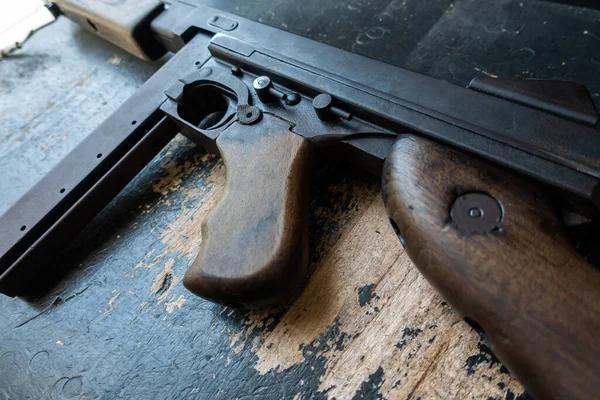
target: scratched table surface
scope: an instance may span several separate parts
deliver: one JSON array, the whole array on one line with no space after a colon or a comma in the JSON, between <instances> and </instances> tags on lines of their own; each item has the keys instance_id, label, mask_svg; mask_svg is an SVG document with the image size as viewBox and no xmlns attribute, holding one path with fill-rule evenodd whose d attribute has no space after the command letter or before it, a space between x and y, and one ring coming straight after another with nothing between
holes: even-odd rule
<instances>
[{"instance_id":1,"label":"scratched table surface","mask_svg":"<svg viewBox=\"0 0 600 400\"><path fill-rule=\"evenodd\" d=\"M408 259L388 223L380 196L378 179L349 166L321 163L313 179L310 217L312 274L298 300L280 309L247 312L215 305L188 294L181 284L181 276L196 255L201 239L199 224L224 191L225 171L219 156L210 155L182 137L176 137L86 229L52 268L57 278L27 298L0 298L0 398L17 399L101 398L300 399L316 398L481 399L524 399L529 397L479 338L432 289ZM215 0L207 3L267 24L464 86L476 75L571 79L587 84L597 105L600 101L600 12L537 1L451 0L320 0L257 2ZM4 211L140 86L165 60L146 64L76 27L64 18L35 35L20 51L0 63L0 212Z\"/></svg>"}]
</instances>

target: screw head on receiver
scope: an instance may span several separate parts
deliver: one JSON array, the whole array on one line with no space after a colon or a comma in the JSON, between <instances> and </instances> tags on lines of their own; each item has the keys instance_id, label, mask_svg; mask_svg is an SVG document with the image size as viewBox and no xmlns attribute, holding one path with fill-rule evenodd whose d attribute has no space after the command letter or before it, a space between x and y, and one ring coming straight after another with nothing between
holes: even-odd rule
<instances>
[{"instance_id":1,"label":"screw head on receiver","mask_svg":"<svg viewBox=\"0 0 600 400\"><path fill-rule=\"evenodd\" d=\"M270 78L267 76L260 76L255 79L253 83L253 86L256 91L260 91L269 88L272 84Z\"/></svg>"},{"instance_id":2,"label":"screw head on receiver","mask_svg":"<svg viewBox=\"0 0 600 400\"><path fill-rule=\"evenodd\" d=\"M267 76L260 76L255 79L253 83L253 87L261 102L266 103L272 102L277 100L286 101L287 95L273 87L271 79Z\"/></svg>"}]
</instances>

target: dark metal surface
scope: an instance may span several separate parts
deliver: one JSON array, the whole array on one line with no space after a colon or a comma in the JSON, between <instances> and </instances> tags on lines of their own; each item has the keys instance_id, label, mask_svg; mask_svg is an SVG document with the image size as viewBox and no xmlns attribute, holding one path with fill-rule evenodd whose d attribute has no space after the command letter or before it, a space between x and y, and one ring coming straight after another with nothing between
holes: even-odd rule
<instances>
[{"instance_id":1,"label":"dark metal surface","mask_svg":"<svg viewBox=\"0 0 600 400\"><path fill-rule=\"evenodd\" d=\"M543 80L522 80L493 78L485 76L473 79L469 84L469 88L486 93L534 108L558 115L589 126L593 128L597 125L599 116L589 92L585 86L575 82Z\"/></svg>"},{"instance_id":2,"label":"dark metal surface","mask_svg":"<svg viewBox=\"0 0 600 400\"><path fill-rule=\"evenodd\" d=\"M596 142L600 140L596 130L564 119L491 96L485 95L405 70L307 41L302 41L293 35L279 34L277 41L260 42L265 35L260 26L249 26L247 30L241 30L234 32L239 39L219 33L211 41L211 53L215 57L246 68L255 73L267 72L295 90L312 95L325 91L335 97L355 114L370 122L398 132L413 130L475 153L531 175L545 182L557 185L559 181L552 170L536 171L522 166L521 158L508 155L514 150L527 153L530 159L542 158L556 164L583 171L595 177L599 177L600 149ZM202 21L205 10L197 9L188 22Z\"/></svg>"},{"instance_id":3,"label":"dark metal surface","mask_svg":"<svg viewBox=\"0 0 600 400\"><path fill-rule=\"evenodd\" d=\"M77 197L76 202L66 209L56 221L48 221L49 226L39 238L11 264L8 269L2 271L0 282L0 292L10 296L25 294L31 290L29 286L32 282L32 277L43 280L44 268L53 261L52 257L60 254L60 249L65 248L74 237L140 172L177 133L178 127L168 118L164 117L155 126L148 130L140 140L122 156L105 172L99 177L90 181L91 187L82 188L83 193ZM67 188L61 188L59 193L66 193ZM9 251L5 257L13 256Z\"/></svg>"},{"instance_id":4,"label":"dark metal surface","mask_svg":"<svg viewBox=\"0 0 600 400\"><path fill-rule=\"evenodd\" d=\"M256 398L318 398L327 397L318 387L326 372L327 357L319 350L330 343L345 343L343 327L333 325L322 337L302 350L304 360L283 373L273 371L261 375L253 367L257 362L250 343L279 321L282 315L265 318L263 326L249 333L246 328L253 317L188 297L183 309L167 313L162 293L177 297L186 293L180 285L167 285L158 292L149 293L160 265L148 269L157 253L174 258L174 275L181 276L190 261L167 247L160 235L183 211L189 213L203 203L214 184L213 172L221 170L217 158L197 150L189 141L179 138L157 157L78 238L67 259L52 266L70 271L58 285L32 302L1 297L0 304L4 312L0 328L0 395L8 398L73 397L98 398L138 397L153 398L234 398L250 394ZM569 9L565 6L529 1L453 1L407 1L335 2L247 2L215 0L212 4L297 33L464 86L479 72L502 76L576 80L585 83L598 105L600 86L597 68L599 13ZM61 19L44 34L35 36L15 57L0 63L0 169L0 211L8 208L140 86L159 65L145 64ZM335 169L322 172L313 189L312 262L318 261L337 237L347 215L359 206L354 192L365 187L375 190L378 181L355 170ZM458 360L458 377L486 375L496 362L482 344L468 359ZM378 397L382 379L395 379L395 372L381 369L357 389L356 397ZM500 381L492 399L526 398ZM234 350L228 334L241 334L245 348ZM369 153L383 152L390 147L355 141L370 147ZM165 173L178 185L164 187Z\"/></svg>"},{"instance_id":5,"label":"dark metal surface","mask_svg":"<svg viewBox=\"0 0 600 400\"><path fill-rule=\"evenodd\" d=\"M580 7L596 8L596 9L600 8L600 4L595 0L548 0L546 1L551 1L562 4L572 5Z\"/></svg>"},{"instance_id":6,"label":"dark metal surface","mask_svg":"<svg viewBox=\"0 0 600 400\"><path fill-rule=\"evenodd\" d=\"M340 118L348 121L352 119L352 114L349 113L335 106L333 98L328 94L322 93L313 98L313 106L318 117L322 120L332 120L336 118Z\"/></svg>"}]
</instances>

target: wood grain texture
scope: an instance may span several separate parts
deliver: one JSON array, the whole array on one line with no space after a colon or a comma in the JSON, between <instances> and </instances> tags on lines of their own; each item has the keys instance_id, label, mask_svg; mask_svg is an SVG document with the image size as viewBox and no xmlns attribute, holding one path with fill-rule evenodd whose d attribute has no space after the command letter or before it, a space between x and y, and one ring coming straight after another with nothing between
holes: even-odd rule
<instances>
[{"instance_id":1,"label":"wood grain texture","mask_svg":"<svg viewBox=\"0 0 600 400\"><path fill-rule=\"evenodd\" d=\"M130 53L144 60L155 60L164 54L162 47L154 38L149 28L150 21L163 10L163 6L159 0L147 0L108 2L89 0L57 0L55 3L63 14L67 15L72 21L77 21L81 27L90 31L126 50Z\"/></svg>"},{"instance_id":2,"label":"wood grain texture","mask_svg":"<svg viewBox=\"0 0 600 400\"><path fill-rule=\"evenodd\" d=\"M227 182L223 197L202 224L202 243L198 257L184 276L183 283L190 291L202 297L225 305L253 307L280 304L295 295L305 278L308 260L308 198L309 178L313 161L313 147L306 139L291 132L289 123L270 115L264 115L261 121L252 125L233 124L222 133L217 140L217 146L226 166Z\"/></svg>"},{"instance_id":3,"label":"wood grain texture","mask_svg":"<svg viewBox=\"0 0 600 400\"><path fill-rule=\"evenodd\" d=\"M539 188L519 177L460 152L431 141L407 135L397 141L386 161L383 177L383 193L387 211L400 230L408 253L424 275L460 313L483 328L498 356L537 399L588 399L598 397L600 390L600 272L583 260L571 246L554 211ZM502 231L480 234L465 234L450 218L450 208L458 197L471 192L488 193L500 202L504 210Z\"/></svg>"}]
</instances>

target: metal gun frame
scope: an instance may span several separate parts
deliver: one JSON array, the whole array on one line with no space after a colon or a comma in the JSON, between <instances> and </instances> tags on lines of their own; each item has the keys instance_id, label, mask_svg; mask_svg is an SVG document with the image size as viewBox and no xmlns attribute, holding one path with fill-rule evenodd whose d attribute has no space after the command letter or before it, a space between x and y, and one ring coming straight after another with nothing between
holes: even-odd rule
<instances>
[{"instance_id":1,"label":"metal gun frame","mask_svg":"<svg viewBox=\"0 0 600 400\"><path fill-rule=\"evenodd\" d=\"M143 26L153 32L156 41L139 41L142 54L156 56L167 50L177 54L111 116L0 218L0 292L11 296L18 295L44 266L47 256L62 248L180 131L194 141L214 151L216 139L227 124L245 118L235 108L251 108L253 112L273 114L289 122L295 133L307 138L330 155L352 160L377 175L397 134L412 132L469 152L540 182L559 194L561 205L588 215L595 214L599 205L598 182L600 175L600 141L597 128L598 114L584 86L568 82L473 79L469 88L463 88L322 44L211 8L175 1L165 10L155 3L132 32ZM184 99L191 86L214 102L226 103L226 110L215 110L227 115L219 123L204 127L190 118L190 108L199 106ZM301 100L292 106L276 98L263 102L252 87L257 76L268 76L273 83L272 91ZM313 101L320 93L331 96L331 107L352 117L350 121L336 117L326 118L317 114ZM88 20L90 28L102 34L103 24ZM109 30L105 36L116 40ZM76 13L72 19L85 17Z\"/></svg>"}]
</instances>

